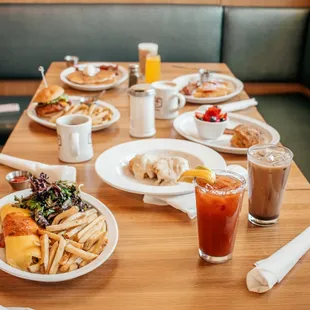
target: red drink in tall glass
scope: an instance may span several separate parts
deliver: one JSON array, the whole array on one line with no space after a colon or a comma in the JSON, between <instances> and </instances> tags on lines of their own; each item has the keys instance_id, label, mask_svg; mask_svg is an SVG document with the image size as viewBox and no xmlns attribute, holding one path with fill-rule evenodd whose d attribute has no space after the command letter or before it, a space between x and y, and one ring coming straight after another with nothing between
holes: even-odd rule
<instances>
[{"instance_id":1,"label":"red drink in tall glass","mask_svg":"<svg viewBox=\"0 0 310 310\"><path fill-rule=\"evenodd\" d=\"M196 179L195 184L197 215L199 246L199 254L202 259L212 263L220 263L225 262L231 258L233 250L242 203L244 191L246 185L246 181L242 176L232 172L224 171L215 171L216 175L216 179L215 183L211 185L205 182L201 179Z\"/></svg>"}]
</instances>

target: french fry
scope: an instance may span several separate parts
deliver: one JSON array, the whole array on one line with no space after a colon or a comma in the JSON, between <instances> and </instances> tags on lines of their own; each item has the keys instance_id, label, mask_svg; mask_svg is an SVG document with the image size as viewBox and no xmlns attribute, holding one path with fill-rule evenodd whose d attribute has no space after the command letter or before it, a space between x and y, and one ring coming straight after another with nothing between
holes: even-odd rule
<instances>
[{"instance_id":1,"label":"french fry","mask_svg":"<svg viewBox=\"0 0 310 310\"><path fill-rule=\"evenodd\" d=\"M101 221L104 220L104 217L105 216L101 215L98 217L93 221L89 224L77 234L78 241L79 240L80 240L83 235L90 229L95 226Z\"/></svg>"},{"instance_id":2,"label":"french fry","mask_svg":"<svg viewBox=\"0 0 310 310\"><path fill-rule=\"evenodd\" d=\"M88 224L95 220L97 217L97 215L95 214L93 214L87 217L87 223L83 225L76 227L68 231L67 232L65 235L67 238L71 238L72 237L86 227L87 225Z\"/></svg>"},{"instance_id":3,"label":"french fry","mask_svg":"<svg viewBox=\"0 0 310 310\"><path fill-rule=\"evenodd\" d=\"M83 267L89 263L91 261L86 260L82 260L79 264L79 267ZM93 245L89 250L88 252L93 253L95 248L95 245Z\"/></svg>"},{"instance_id":4,"label":"french fry","mask_svg":"<svg viewBox=\"0 0 310 310\"><path fill-rule=\"evenodd\" d=\"M36 263L38 264L31 265L28 267L29 271L33 273L35 273L39 271L40 269L40 263Z\"/></svg>"},{"instance_id":5,"label":"french fry","mask_svg":"<svg viewBox=\"0 0 310 310\"><path fill-rule=\"evenodd\" d=\"M69 259L65 264L60 267L59 271L62 272L67 272L72 264L76 262L75 261L78 257L72 254L70 254L70 258Z\"/></svg>"},{"instance_id":6,"label":"french fry","mask_svg":"<svg viewBox=\"0 0 310 310\"><path fill-rule=\"evenodd\" d=\"M83 249L87 251L89 251L94 244L100 239L101 235L105 234L106 236L106 231L104 232L100 230L99 230L96 232L89 238L88 239L85 243Z\"/></svg>"},{"instance_id":7,"label":"french fry","mask_svg":"<svg viewBox=\"0 0 310 310\"><path fill-rule=\"evenodd\" d=\"M75 113L80 109L80 105L77 104L73 106L72 109L69 110L66 114L66 115L70 115Z\"/></svg>"},{"instance_id":8,"label":"french fry","mask_svg":"<svg viewBox=\"0 0 310 310\"><path fill-rule=\"evenodd\" d=\"M61 266L66 264L68 261L71 255L71 254L67 252L66 251L59 262L60 267Z\"/></svg>"},{"instance_id":9,"label":"french fry","mask_svg":"<svg viewBox=\"0 0 310 310\"><path fill-rule=\"evenodd\" d=\"M82 235L82 236L79 240L80 243L85 243L89 238L95 234L95 233L100 231L102 227L102 223L100 222L99 221L98 225L96 225L92 227Z\"/></svg>"},{"instance_id":10,"label":"french fry","mask_svg":"<svg viewBox=\"0 0 310 310\"><path fill-rule=\"evenodd\" d=\"M49 259L50 257L48 264L47 270L46 272L47 274L50 269L56 253L59 243L60 242L56 241L51 248L49 254Z\"/></svg>"},{"instance_id":11,"label":"french fry","mask_svg":"<svg viewBox=\"0 0 310 310\"><path fill-rule=\"evenodd\" d=\"M69 268L69 272L73 271L77 269L79 268L77 267L79 267L77 263L72 264Z\"/></svg>"},{"instance_id":12,"label":"french fry","mask_svg":"<svg viewBox=\"0 0 310 310\"><path fill-rule=\"evenodd\" d=\"M46 271L47 271L49 260L49 238L47 234L43 234L40 238L41 248L41 261L43 264L45 272Z\"/></svg>"},{"instance_id":13,"label":"french fry","mask_svg":"<svg viewBox=\"0 0 310 310\"><path fill-rule=\"evenodd\" d=\"M54 225L59 224L59 223L61 220L66 218L77 213L79 209L77 208L79 207L74 206L69 209L57 215L54 219L52 223L52 225Z\"/></svg>"},{"instance_id":14,"label":"french fry","mask_svg":"<svg viewBox=\"0 0 310 310\"><path fill-rule=\"evenodd\" d=\"M69 243L76 247L77 248L82 249L83 248L83 244L76 242L72 240L68 240L67 243Z\"/></svg>"},{"instance_id":15,"label":"french fry","mask_svg":"<svg viewBox=\"0 0 310 310\"><path fill-rule=\"evenodd\" d=\"M96 258L99 255L91 253L90 253L83 250L79 249L75 247L70 244L67 244L65 248L66 251L84 259L88 260L92 260Z\"/></svg>"},{"instance_id":16,"label":"french fry","mask_svg":"<svg viewBox=\"0 0 310 310\"><path fill-rule=\"evenodd\" d=\"M79 219L80 219L80 218L85 216L85 212L78 212L74 214L63 220L62 223L64 223Z\"/></svg>"},{"instance_id":17,"label":"french fry","mask_svg":"<svg viewBox=\"0 0 310 310\"><path fill-rule=\"evenodd\" d=\"M39 229L38 232L40 235L44 235L45 234L50 238L57 241L60 241L61 237L61 236L54 233L50 232L46 230Z\"/></svg>"},{"instance_id":18,"label":"french fry","mask_svg":"<svg viewBox=\"0 0 310 310\"><path fill-rule=\"evenodd\" d=\"M96 106L96 104L91 104L91 105L88 111L88 115L91 116L95 110Z\"/></svg>"},{"instance_id":19,"label":"french fry","mask_svg":"<svg viewBox=\"0 0 310 310\"><path fill-rule=\"evenodd\" d=\"M81 225L72 229L68 230L65 235L66 238L71 238L84 228L88 225L86 224L82 225Z\"/></svg>"},{"instance_id":20,"label":"french fry","mask_svg":"<svg viewBox=\"0 0 310 310\"><path fill-rule=\"evenodd\" d=\"M81 219L65 223L55 225L51 225L46 227L46 230L51 231L61 231L66 229L75 227L81 225L86 224L88 219L87 218L83 218Z\"/></svg>"},{"instance_id":21,"label":"french fry","mask_svg":"<svg viewBox=\"0 0 310 310\"><path fill-rule=\"evenodd\" d=\"M51 266L48 273L51 274L56 274L58 270L59 266L59 263L63 255L65 249L66 243L65 239L63 238L62 237L59 243L58 248L57 250Z\"/></svg>"},{"instance_id":22,"label":"french fry","mask_svg":"<svg viewBox=\"0 0 310 310\"><path fill-rule=\"evenodd\" d=\"M101 235L98 241L95 245L94 250L93 249L92 253L99 255L103 250L107 243L106 234L102 234L104 235Z\"/></svg>"}]
</instances>

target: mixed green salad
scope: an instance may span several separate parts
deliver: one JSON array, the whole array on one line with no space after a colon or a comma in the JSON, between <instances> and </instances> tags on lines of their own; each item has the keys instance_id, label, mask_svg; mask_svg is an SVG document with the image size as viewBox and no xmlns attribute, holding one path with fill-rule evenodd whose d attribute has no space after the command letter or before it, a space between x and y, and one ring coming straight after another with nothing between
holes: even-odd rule
<instances>
[{"instance_id":1,"label":"mixed green salad","mask_svg":"<svg viewBox=\"0 0 310 310\"><path fill-rule=\"evenodd\" d=\"M77 206L82 213L91 206L81 199L79 189L75 183L69 183L65 181L49 182L47 174L41 173L39 177L37 178L33 176L30 178L31 188L33 193L27 197L19 198L15 196L15 202L14 206L32 211L32 217L40 227L44 228L52 223L55 216L69 209L73 206Z\"/></svg>"}]
</instances>

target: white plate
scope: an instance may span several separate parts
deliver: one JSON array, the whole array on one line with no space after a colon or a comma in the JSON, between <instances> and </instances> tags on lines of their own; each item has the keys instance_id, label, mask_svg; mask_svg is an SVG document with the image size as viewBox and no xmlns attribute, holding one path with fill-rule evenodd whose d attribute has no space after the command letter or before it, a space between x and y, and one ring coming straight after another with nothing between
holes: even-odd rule
<instances>
[{"instance_id":1,"label":"white plate","mask_svg":"<svg viewBox=\"0 0 310 310\"><path fill-rule=\"evenodd\" d=\"M110 126L114 123L118 121L120 117L120 113L118 109L117 109L112 105L106 102L101 100L97 100L97 104L101 106L109 108L112 112L113 113L112 118L111 120L103 124L97 125L92 126L92 131L98 131L106 128ZM27 110L27 114L29 118L38 123L46 127L57 130L56 129L56 124L48 121L45 119L38 117L36 113L35 108L36 107L38 103L37 102L32 102ZM76 96L69 96L69 98L72 102L73 104L81 102L80 101L80 97Z\"/></svg>"},{"instance_id":2,"label":"white plate","mask_svg":"<svg viewBox=\"0 0 310 310\"><path fill-rule=\"evenodd\" d=\"M218 151L226 153L237 154L247 154L247 148L238 148L230 146L230 141L233 135L222 135L219 139L215 140L206 140L200 137L198 133L194 119L195 111L191 111L182 114L175 119L173 124L176 131L181 135L187 139L192 141L197 142L210 147ZM235 128L238 124L246 124L257 127L259 129L263 132L265 139L265 143L271 144L275 144L279 142L280 136L278 132L272 127L262 122L249 117L244 116L239 114L232 113L228 113L229 122L228 123L227 128L231 129Z\"/></svg>"},{"instance_id":3,"label":"white plate","mask_svg":"<svg viewBox=\"0 0 310 310\"><path fill-rule=\"evenodd\" d=\"M67 77L69 74L75 71L75 67L70 67L64 70L60 73L60 78L62 81L64 83L71 87L71 88L83 91L100 91L110 89L115 87L119 85L125 81L128 77L128 72L124 67L119 65L118 67L118 71L121 75L116 79L115 83L107 84L83 85L74 83L68 80ZM96 63L89 63L95 66L107 65L117 65L113 63L100 62ZM76 65L80 68L84 68L87 64L86 62L85 64Z\"/></svg>"},{"instance_id":4,"label":"white plate","mask_svg":"<svg viewBox=\"0 0 310 310\"><path fill-rule=\"evenodd\" d=\"M25 279L34 281L47 282L57 282L64 281L76 278L86 274L92 271L97 268L105 262L112 254L117 244L118 240L118 226L116 220L111 212L103 203L92 196L88 194L81 192L81 197L95 208L102 214L104 215L107 223L108 229L108 243L101 254L93 261L87 265L81 268L71 272L57 274L53 275L49 275L33 273L20 270L10 266L5 261L5 249L0 249L0 269L5 272L14 276ZM33 192L29 189L21 191L15 192L0 199L0 209L6 204L14 202L14 196L21 197L21 196L25 197Z\"/></svg>"},{"instance_id":5,"label":"white plate","mask_svg":"<svg viewBox=\"0 0 310 310\"><path fill-rule=\"evenodd\" d=\"M185 96L187 102L189 102L199 104L206 104L223 102L232 98L239 94L243 89L244 86L242 82L238 79L234 77L228 75L222 74L212 73L212 77L216 79L221 79L226 81L230 81L234 86L234 91L231 93L227 95L218 97L200 98L196 98L193 96ZM195 82L199 80L200 78L198 72L197 74L193 74L183 75L173 80L173 82L177 83L180 90L190 82Z\"/></svg>"},{"instance_id":6,"label":"white plate","mask_svg":"<svg viewBox=\"0 0 310 310\"><path fill-rule=\"evenodd\" d=\"M188 160L190 168L194 168L199 165L203 165L213 169L226 169L226 163L222 156L210 148L194 143L183 140L171 139L145 139L121 144L111 148L101 154L97 159L95 165L95 169L99 177L106 183L116 188L124 191L138 194L159 195L175 195L186 194L194 191L194 187L192 184L180 183L176 185L166 186L161 186L155 185L155 180L146 179L142 181L136 180L128 168L129 161L136 155L146 153L156 155L161 155L180 156Z\"/></svg>"}]
</instances>

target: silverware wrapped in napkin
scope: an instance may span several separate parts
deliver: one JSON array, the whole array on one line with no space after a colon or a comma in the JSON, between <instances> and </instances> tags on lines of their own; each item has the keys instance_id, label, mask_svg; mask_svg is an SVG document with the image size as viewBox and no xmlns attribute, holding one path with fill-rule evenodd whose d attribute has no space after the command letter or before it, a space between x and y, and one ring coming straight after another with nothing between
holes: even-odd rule
<instances>
[{"instance_id":1,"label":"silverware wrapped in napkin","mask_svg":"<svg viewBox=\"0 0 310 310\"><path fill-rule=\"evenodd\" d=\"M287 244L276 252L266 259L256 262L255 265L256 267L250 271L247 275L246 281L248 289L253 292L259 293L263 293L271 289L275 284L280 282L286 275L295 265L302 256L309 250L310 246L310 227L309 227Z\"/></svg>"},{"instance_id":2,"label":"silverware wrapped in napkin","mask_svg":"<svg viewBox=\"0 0 310 310\"><path fill-rule=\"evenodd\" d=\"M31 172L34 176L39 176L42 171L48 175L49 175L51 181L64 180L71 182L76 182L76 171L75 167L64 165L49 165L38 162L26 160L18 158L3 154L0 154L0 164L1 164L20 170Z\"/></svg>"}]
</instances>

